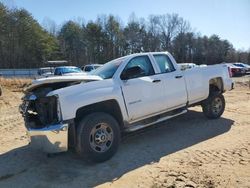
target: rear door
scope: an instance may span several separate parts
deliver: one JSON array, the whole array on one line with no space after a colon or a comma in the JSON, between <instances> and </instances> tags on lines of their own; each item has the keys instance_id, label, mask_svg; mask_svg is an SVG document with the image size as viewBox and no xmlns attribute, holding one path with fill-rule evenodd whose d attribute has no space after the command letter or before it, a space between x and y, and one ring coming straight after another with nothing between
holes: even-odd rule
<instances>
[{"instance_id":1,"label":"rear door","mask_svg":"<svg viewBox=\"0 0 250 188\"><path fill-rule=\"evenodd\" d=\"M166 103L166 107L169 109L173 108L177 108L186 104L187 100L187 95L185 82L183 74L180 70L175 68L170 58L165 54L153 54L154 59L160 70L159 76L160 74L164 86L164 90Z\"/></svg>"},{"instance_id":2,"label":"rear door","mask_svg":"<svg viewBox=\"0 0 250 188\"><path fill-rule=\"evenodd\" d=\"M126 80L122 80L121 84L122 90L124 97L125 103L127 107L130 121L133 121L158 112L166 109L165 102L164 104L165 98L165 88L163 84L160 79L160 75L156 75L153 67L148 55L138 56L133 58L129 61L124 69L121 74L121 76L126 69L136 66L139 66L146 72L142 75L134 75L130 78Z\"/></svg>"}]
</instances>

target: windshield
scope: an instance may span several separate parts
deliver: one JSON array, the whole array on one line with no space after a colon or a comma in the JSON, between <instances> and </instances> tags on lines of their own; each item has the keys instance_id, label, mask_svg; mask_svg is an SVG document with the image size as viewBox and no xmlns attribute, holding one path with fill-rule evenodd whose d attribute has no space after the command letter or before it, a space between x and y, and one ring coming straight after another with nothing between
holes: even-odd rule
<instances>
[{"instance_id":1,"label":"windshield","mask_svg":"<svg viewBox=\"0 0 250 188\"><path fill-rule=\"evenodd\" d=\"M91 75L96 75L104 79L107 79L112 78L118 68L123 61L123 59L117 59L112 61L111 61L107 63L95 70L91 72Z\"/></svg>"},{"instance_id":2,"label":"windshield","mask_svg":"<svg viewBox=\"0 0 250 188\"><path fill-rule=\"evenodd\" d=\"M65 74L70 73L76 73L81 72L83 71L79 68L75 67L62 67L60 68L56 68L54 74L57 75Z\"/></svg>"},{"instance_id":3,"label":"windshield","mask_svg":"<svg viewBox=\"0 0 250 188\"><path fill-rule=\"evenodd\" d=\"M53 68L52 67L50 68L40 68L38 71L39 76L40 75L48 73L53 73Z\"/></svg>"},{"instance_id":4,"label":"windshield","mask_svg":"<svg viewBox=\"0 0 250 188\"><path fill-rule=\"evenodd\" d=\"M47 73L51 73L53 71L50 69L41 69L40 71L42 74Z\"/></svg>"},{"instance_id":5,"label":"windshield","mask_svg":"<svg viewBox=\"0 0 250 188\"><path fill-rule=\"evenodd\" d=\"M236 66L240 67L244 67L244 65L240 64L233 64Z\"/></svg>"},{"instance_id":6,"label":"windshield","mask_svg":"<svg viewBox=\"0 0 250 188\"><path fill-rule=\"evenodd\" d=\"M103 65L95 65L94 68L96 69L101 67Z\"/></svg>"}]
</instances>

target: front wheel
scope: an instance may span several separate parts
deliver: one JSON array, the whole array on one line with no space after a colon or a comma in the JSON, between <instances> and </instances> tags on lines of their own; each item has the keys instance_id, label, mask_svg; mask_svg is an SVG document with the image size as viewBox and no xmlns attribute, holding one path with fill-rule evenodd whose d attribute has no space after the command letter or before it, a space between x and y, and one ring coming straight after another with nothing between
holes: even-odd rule
<instances>
[{"instance_id":1,"label":"front wheel","mask_svg":"<svg viewBox=\"0 0 250 188\"><path fill-rule=\"evenodd\" d=\"M225 101L224 96L220 93L213 93L206 99L202 105L202 109L205 116L210 119L214 119L218 118L223 114L225 107Z\"/></svg>"},{"instance_id":2,"label":"front wheel","mask_svg":"<svg viewBox=\"0 0 250 188\"><path fill-rule=\"evenodd\" d=\"M97 112L99 113L94 113L90 114L83 118L78 125L77 130L77 151L80 155L86 159L91 160L95 162L101 162L105 161L109 159L114 155L118 148L120 140L120 129L118 124L116 120L110 115L105 113L101 113Z\"/></svg>"}]
</instances>

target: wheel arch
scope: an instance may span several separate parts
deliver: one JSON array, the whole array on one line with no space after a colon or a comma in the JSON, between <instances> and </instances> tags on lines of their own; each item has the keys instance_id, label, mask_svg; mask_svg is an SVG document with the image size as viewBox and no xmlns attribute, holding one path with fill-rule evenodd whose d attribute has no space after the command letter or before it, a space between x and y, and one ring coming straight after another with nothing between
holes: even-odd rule
<instances>
[{"instance_id":1,"label":"wheel arch","mask_svg":"<svg viewBox=\"0 0 250 188\"><path fill-rule=\"evenodd\" d=\"M213 92L218 92L223 93L224 91L224 86L223 81L221 77L215 77L217 78L213 78L209 80L209 94L211 94Z\"/></svg>"},{"instance_id":2,"label":"wheel arch","mask_svg":"<svg viewBox=\"0 0 250 188\"><path fill-rule=\"evenodd\" d=\"M122 114L119 104L115 99L110 99L112 100L108 100L100 102L81 107L78 109L77 109L75 118L76 122L78 122L85 116L91 113L98 112L103 112L112 115L117 121L121 129L124 127L123 117Z\"/></svg>"}]
</instances>

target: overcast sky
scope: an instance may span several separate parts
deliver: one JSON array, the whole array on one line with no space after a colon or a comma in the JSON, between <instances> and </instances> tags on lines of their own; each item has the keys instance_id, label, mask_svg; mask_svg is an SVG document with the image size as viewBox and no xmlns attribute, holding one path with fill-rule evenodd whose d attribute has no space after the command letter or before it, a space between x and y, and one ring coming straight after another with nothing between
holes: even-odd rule
<instances>
[{"instance_id":1,"label":"overcast sky","mask_svg":"<svg viewBox=\"0 0 250 188\"><path fill-rule=\"evenodd\" d=\"M76 20L78 17L86 19L84 21L95 20L98 15L107 14L112 14L119 17L125 24L133 11L137 17L142 17L146 18L151 14L155 14L176 13L180 16L189 21L191 25L195 30L195 31L208 36L215 34L219 35L223 39L227 39L233 44L236 49L241 49L246 50L250 49L250 0L89 0L91 1L83 0L0 0L0 2L4 2L4 4L10 7L25 8L42 24L45 17L49 18L55 21L59 25L68 20L72 19Z\"/></svg>"}]
</instances>

